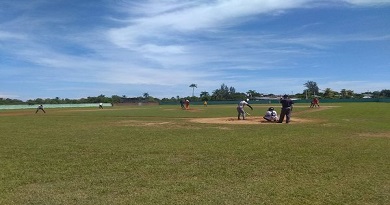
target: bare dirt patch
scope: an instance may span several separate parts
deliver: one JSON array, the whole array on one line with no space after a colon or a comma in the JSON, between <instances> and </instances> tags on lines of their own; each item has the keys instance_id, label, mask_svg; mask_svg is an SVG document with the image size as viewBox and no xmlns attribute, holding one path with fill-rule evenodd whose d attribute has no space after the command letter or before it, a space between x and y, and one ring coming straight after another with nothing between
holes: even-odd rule
<instances>
[{"instance_id":1,"label":"bare dirt patch","mask_svg":"<svg viewBox=\"0 0 390 205\"><path fill-rule=\"evenodd\" d=\"M191 112L201 112L204 110L202 109L195 109L189 108L191 109L187 109L186 111Z\"/></svg>"},{"instance_id":2,"label":"bare dirt patch","mask_svg":"<svg viewBox=\"0 0 390 205\"><path fill-rule=\"evenodd\" d=\"M226 117L222 118L200 118L190 119L191 122L201 123L220 124L279 124L274 122L269 122L260 117L249 117L245 120L238 120L237 118L233 117ZM305 123L312 122L309 120L296 118L292 118L290 123Z\"/></svg>"},{"instance_id":3,"label":"bare dirt patch","mask_svg":"<svg viewBox=\"0 0 390 205\"><path fill-rule=\"evenodd\" d=\"M110 125L118 126L131 127L146 127L166 129L166 128L173 129L179 129L183 128L187 129L196 130L202 129L201 128L194 126L187 126L186 124L182 123L173 122L163 121L148 121L130 120L121 120L123 121L119 121L110 123Z\"/></svg>"}]
</instances>

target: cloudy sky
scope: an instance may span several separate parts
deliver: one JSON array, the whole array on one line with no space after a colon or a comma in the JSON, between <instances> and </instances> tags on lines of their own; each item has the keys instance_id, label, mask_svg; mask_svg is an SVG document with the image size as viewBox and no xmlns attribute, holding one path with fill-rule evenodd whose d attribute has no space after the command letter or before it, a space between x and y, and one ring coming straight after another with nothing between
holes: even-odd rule
<instances>
[{"instance_id":1,"label":"cloudy sky","mask_svg":"<svg viewBox=\"0 0 390 205\"><path fill-rule=\"evenodd\" d=\"M195 95L203 91L211 93L223 83L239 92L251 90L267 94L301 93L305 88L303 84L310 80L316 82L320 89L330 88L336 92L346 88L357 93L390 89L390 0L183 0L0 0L0 97L18 99L53 98L57 97L75 99L102 94L108 96L116 95L134 97L146 94L160 98L192 95L190 84L197 84Z\"/></svg>"}]
</instances>

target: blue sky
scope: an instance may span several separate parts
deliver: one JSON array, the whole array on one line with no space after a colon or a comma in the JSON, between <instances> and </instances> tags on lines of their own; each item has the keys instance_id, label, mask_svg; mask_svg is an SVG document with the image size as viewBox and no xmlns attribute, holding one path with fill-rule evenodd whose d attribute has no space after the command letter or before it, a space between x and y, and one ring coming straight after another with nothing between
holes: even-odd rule
<instances>
[{"instance_id":1,"label":"blue sky","mask_svg":"<svg viewBox=\"0 0 390 205\"><path fill-rule=\"evenodd\" d=\"M306 81L315 81L321 90L328 88L337 91L344 89L352 90L357 93L390 89L390 0L296 0L292 1L278 0L127 0L1 0L0 8L0 97L20 99L51 98L57 97L75 99L91 96L106 95L142 96L145 92L154 97L183 97L192 95L190 84L197 84L195 95L203 91L211 93L223 83L239 92L254 90L261 93L286 94L303 92Z\"/></svg>"}]
</instances>

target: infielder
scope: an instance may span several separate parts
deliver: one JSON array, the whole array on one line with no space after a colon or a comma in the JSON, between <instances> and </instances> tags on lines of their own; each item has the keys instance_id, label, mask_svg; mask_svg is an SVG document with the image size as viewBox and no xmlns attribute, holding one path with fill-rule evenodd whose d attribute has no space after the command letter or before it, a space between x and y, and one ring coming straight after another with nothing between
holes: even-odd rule
<instances>
[{"instance_id":1,"label":"infielder","mask_svg":"<svg viewBox=\"0 0 390 205\"><path fill-rule=\"evenodd\" d=\"M40 110L41 110L45 113L46 113L44 109L42 104L40 105L39 105L35 113L36 113Z\"/></svg>"}]
</instances>

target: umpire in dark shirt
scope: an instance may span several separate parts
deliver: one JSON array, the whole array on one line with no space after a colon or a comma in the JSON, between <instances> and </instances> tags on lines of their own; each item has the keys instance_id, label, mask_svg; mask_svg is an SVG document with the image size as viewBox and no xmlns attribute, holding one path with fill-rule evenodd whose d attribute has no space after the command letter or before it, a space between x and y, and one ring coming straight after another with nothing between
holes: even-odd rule
<instances>
[{"instance_id":1,"label":"umpire in dark shirt","mask_svg":"<svg viewBox=\"0 0 390 205\"><path fill-rule=\"evenodd\" d=\"M290 122L291 112L292 111L294 102L290 99L289 100L288 95L284 95L283 98L280 99L280 103L282 104L282 107L279 120L278 123L282 123L284 119L285 115L286 117L286 123L288 123Z\"/></svg>"}]
</instances>

